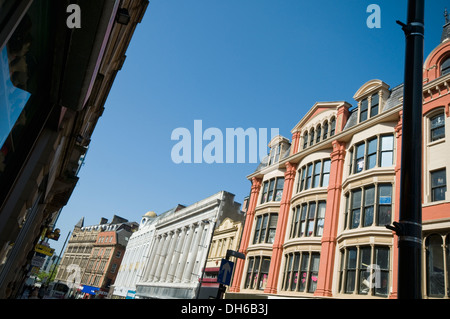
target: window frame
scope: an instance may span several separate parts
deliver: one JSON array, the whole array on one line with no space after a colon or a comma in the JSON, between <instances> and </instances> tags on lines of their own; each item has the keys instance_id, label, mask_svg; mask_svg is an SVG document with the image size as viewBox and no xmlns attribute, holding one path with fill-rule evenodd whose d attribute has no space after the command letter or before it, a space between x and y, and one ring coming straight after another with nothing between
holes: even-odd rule
<instances>
[{"instance_id":1,"label":"window frame","mask_svg":"<svg viewBox=\"0 0 450 319\"><path fill-rule=\"evenodd\" d=\"M435 142L445 138L445 121L446 117L444 111L439 111L438 113L434 113L428 117L429 125L429 142ZM440 126L433 127L433 120L440 117L444 118L443 119L442 124L438 125ZM436 137L433 136L433 132L443 128L443 134L439 135Z\"/></svg>"},{"instance_id":2,"label":"window frame","mask_svg":"<svg viewBox=\"0 0 450 319\"><path fill-rule=\"evenodd\" d=\"M362 244L355 246L347 246L340 250L340 256L339 285L338 289L339 293L349 295L360 295L374 297L380 297L387 298L389 295L391 280L390 281L392 251L391 247L387 245L381 245ZM381 250L387 251L387 267L382 268L378 268L379 273L379 280L383 283L383 276L386 280L385 287L380 288L375 285L367 288L367 292L361 289L365 279L363 274L367 273L368 265L378 265L379 263L378 257ZM369 251L370 264L362 260L362 253L364 251ZM385 289L386 293L380 293L380 289ZM355 254L354 258L350 259L351 253Z\"/></svg>"},{"instance_id":3,"label":"window frame","mask_svg":"<svg viewBox=\"0 0 450 319\"><path fill-rule=\"evenodd\" d=\"M274 212L262 214L255 216L255 226L252 243L253 245L262 244L273 244L276 235L276 231L278 219L278 213Z\"/></svg>"},{"instance_id":4,"label":"window frame","mask_svg":"<svg viewBox=\"0 0 450 319\"><path fill-rule=\"evenodd\" d=\"M261 195L260 204L263 204L269 202L279 202L283 199L282 198L284 187L284 183L285 180L284 176L278 176L280 177L275 177L265 181L263 183L261 186L262 190ZM283 187L279 188L282 183ZM278 198L277 194L281 194Z\"/></svg>"},{"instance_id":5,"label":"window frame","mask_svg":"<svg viewBox=\"0 0 450 319\"><path fill-rule=\"evenodd\" d=\"M349 175L359 174L359 173L373 169L380 168L387 168L395 166L395 143L396 143L394 134L389 133L387 134L379 134L353 144L349 149ZM369 154L370 143L375 141L377 145L375 153L372 149ZM375 166L369 166L369 157L376 157ZM388 158L392 160L385 164L385 154L391 154ZM385 148L385 144L393 146ZM364 154L361 154L357 151L364 151ZM388 139L392 143L385 143ZM361 162L359 169L358 162Z\"/></svg>"},{"instance_id":6,"label":"window frame","mask_svg":"<svg viewBox=\"0 0 450 319\"><path fill-rule=\"evenodd\" d=\"M289 239L300 238L306 238L315 237L319 238L323 236L323 229L324 223L326 216L326 200L317 200L299 204L292 208L291 225L291 229L289 235ZM318 209L323 208L323 217L321 213L322 211Z\"/></svg>"},{"instance_id":7,"label":"window frame","mask_svg":"<svg viewBox=\"0 0 450 319\"><path fill-rule=\"evenodd\" d=\"M320 266L320 252L316 251L294 251L284 255L285 264L283 274L283 280L281 288L282 291L291 292L313 294L317 287L319 264ZM317 265L317 269L313 266L314 258L318 258Z\"/></svg>"},{"instance_id":8,"label":"window frame","mask_svg":"<svg viewBox=\"0 0 450 319\"><path fill-rule=\"evenodd\" d=\"M259 290L264 290L267 283L268 274L270 267L271 257L267 256L249 256L248 259L247 265L246 278L244 284L244 289ZM264 262L268 262L267 268L267 272L261 272L263 267ZM264 283L264 280L264 274L266 275Z\"/></svg>"},{"instance_id":9,"label":"window frame","mask_svg":"<svg viewBox=\"0 0 450 319\"><path fill-rule=\"evenodd\" d=\"M344 196L346 201L344 215L344 230L348 230L360 228L365 228L374 226L379 227L383 227L388 224L391 225L393 214L392 215L393 205L393 190L394 188L392 183L384 182L374 183L354 188L348 191ZM367 203L367 195L366 191L373 188L373 193L374 203ZM367 208L372 208L371 223L366 225ZM381 189L385 188L390 187L389 196L382 196L387 198L382 200L381 193ZM380 218L383 214L382 210L388 208L387 210L390 217ZM360 193L360 197L359 201L355 199L355 193ZM381 221L387 221L382 223Z\"/></svg>"},{"instance_id":10,"label":"window frame","mask_svg":"<svg viewBox=\"0 0 450 319\"><path fill-rule=\"evenodd\" d=\"M436 170L430 171L430 196L431 202L435 202L447 200L446 199L447 185L446 166L445 168L441 168ZM444 181L444 183L436 186L433 185L433 174L443 173ZM435 191L435 190L439 190L437 189L444 189L443 192L443 198L436 198Z\"/></svg>"}]
</instances>

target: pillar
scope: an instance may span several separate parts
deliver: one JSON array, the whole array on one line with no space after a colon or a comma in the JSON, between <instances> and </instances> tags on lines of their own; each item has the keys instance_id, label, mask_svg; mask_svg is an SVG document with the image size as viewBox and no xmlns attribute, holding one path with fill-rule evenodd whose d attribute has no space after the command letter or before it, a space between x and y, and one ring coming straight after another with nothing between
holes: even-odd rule
<instances>
[{"instance_id":1,"label":"pillar","mask_svg":"<svg viewBox=\"0 0 450 319\"><path fill-rule=\"evenodd\" d=\"M168 247L168 251L166 252L166 256L164 260L163 269L161 274L160 281L166 281L166 279L171 263L178 235L175 231L171 231L169 235L170 237L170 244Z\"/></svg>"},{"instance_id":2,"label":"pillar","mask_svg":"<svg viewBox=\"0 0 450 319\"><path fill-rule=\"evenodd\" d=\"M186 226L186 231L184 244L180 252L180 257L175 273L174 282L179 283L177 282L181 282L184 269L189 253L189 249L193 238L194 232L194 225L189 225L191 226Z\"/></svg>"},{"instance_id":3,"label":"pillar","mask_svg":"<svg viewBox=\"0 0 450 319\"><path fill-rule=\"evenodd\" d=\"M167 252L168 246L170 242L170 240L169 233L168 235L167 233L163 235L164 240L163 241L162 250L160 254L160 257L158 262L157 267L155 274L155 278L154 276L155 281L159 281L164 264L165 259Z\"/></svg>"},{"instance_id":4,"label":"pillar","mask_svg":"<svg viewBox=\"0 0 450 319\"><path fill-rule=\"evenodd\" d=\"M278 215L277 228L274 241L272 254L267 283L264 293L267 293L277 294L277 287L281 263L283 256L283 246L286 232L287 222L289 217L290 207L290 201L292 194L297 165L287 162L286 167L284 187Z\"/></svg>"},{"instance_id":5,"label":"pillar","mask_svg":"<svg viewBox=\"0 0 450 319\"><path fill-rule=\"evenodd\" d=\"M300 131L297 131L293 133L292 142L291 150L291 154L290 155L296 154L299 150L299 145L301 133Z\"/></svg>"},{"instance_id":6,"label":"pillar","mask_svg":"<svg viewBox=\"0 0 450 319\"><path fill-rule=\"evenodd\" d=\"M317 286L314 296L332 296L332 286L336 246L336 240L338 227L340 207L340 202L342 190L342 182L345 157L345 142L334 141L332 144L333 146L333 150L330 156L331 157L330 180L328 190L326 209L323 234L321 242L321 252Z\"/></svg>"},{"instance_id":7,"label":"pillar","mask_svg":"<svg viewBox=\"0 0 450 319\"><path fill-rule=\"evenodd\" d=\"M198 250L199 243L201 238L203 229L203 225L200 223L197 227L197 231L195 232L195 236L189 253L187 262L183 277L184 282L191 282L191 278L196 259Z\"/></svg>"},{"instance_id":8,"label":"pillar","mask_svg":"<svg viewBox=\"0 0 450 319\"><path fill-rule=\"evenodd\" d=\"M243 231L241 239L241 245L238 251L244 254L246 253L249 242L250 235L254 219L255 211L260 190L261 186L262 179L254 177L252 180L251 192L250 196L248 209ZM230 288L230 292L240 292L240 285L243 273L245 260L237 259L234 274L232 285Z\"/></svg>"},{"instance_id":9,"label":"pillar","mask_svg":"<svg viewBox=\"0 0 450 319\"><path fill-rule=\"evenodd\" d=\"M149 260L146 278L148 278L144 281L153 281L156 270L160 256L160 254L162 247L162 242L163 238L164 237L160 236L157 238L157 242L155 242L155 245L151 255L151 259L150 257Z\"/></svg>"},{"instance_id":10,"label":"pillar","mask_svg":"<svg viewBox=\"0 0 450 319\"><path fill-rule=\"evenodd\" d=\"M181 250L183 246L183 242L184 243L187 230L185 227L184 229L182 229L178 230L179 236L178 234L178 239L174 252L172 260L169 271L167 275L167 282L172 282L174 278L174 273L175 275L177 267L181 254Z\"/></svg>"}]
</instances>

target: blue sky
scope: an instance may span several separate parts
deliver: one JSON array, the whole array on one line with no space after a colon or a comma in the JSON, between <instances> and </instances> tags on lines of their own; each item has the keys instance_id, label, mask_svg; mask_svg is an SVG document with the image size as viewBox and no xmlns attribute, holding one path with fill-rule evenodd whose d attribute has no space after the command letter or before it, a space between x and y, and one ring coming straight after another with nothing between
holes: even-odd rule
<instances>
[{"instance_id":1,"label":"blue sky","mask_svg":"<svg viewBox=\"0 0 450 319\"><path fill-rule=\"evenodd\" d=\"M405 41L403 33L396 20L406 21L407 0L314 0L151 0L144 18L138 26L128 49L125 64L118 74L106 103L104 113L95 129L85 163L79 174L80 179L67 205L63 210L56 226L61 229L61 240L50 243L59 253L68 233L81 218L85 216L85 225L96 225L102 216L110 220L114 214L138 222L147 211L154 211L159 214L179 204L189 205L223 190L233 193L240 204L249 193L251 184L245 177L254 171L257 165L252 163L240 164L175 164L171 158L171 150L177 142L170 139L174 129L182 127L193 132L194 120L202 120L203 129L214 127L225 133L226 128L278 128L281 135L291 139L291 130L317 101L346 101L354 105L353 94L366 82L373 79L381 79L393 88L403 82ZM450 2L442 0L427 0L426 5L426 23L425 58L439 43L444 20L443 11ZM370 14L365 11L370 4L378 4L381 10L381 29L370 29L365 22Z\"/></svg>"}]
</instances>

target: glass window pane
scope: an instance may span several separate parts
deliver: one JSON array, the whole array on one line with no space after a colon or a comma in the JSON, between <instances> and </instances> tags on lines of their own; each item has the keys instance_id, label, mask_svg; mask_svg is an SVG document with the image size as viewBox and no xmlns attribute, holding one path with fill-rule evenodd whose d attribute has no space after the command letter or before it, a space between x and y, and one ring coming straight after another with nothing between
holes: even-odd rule
<instances>
[{"instance_id":1,"label":"glass window pane","mask_svg":"<svg viewBox=\"0 0 450 319\"><path fill-rule=\"evenodd\" d=\"M323 235L324 221L326 209L326 202L319 202L317 216L316 233L315 231L316 236L321 236Z\"/></svg>"},{"instance_id":2,"label":"glass window pane","mask_svg":"<svg viewBox=\"0 0 450 319\"><path fill-rule=\"evenodd\" d=\"M358 294L368 294L369 291L372 285L371 282L371 274L370 270L371 262L371 248L369 247L363 247L361 248L360 249L360 254L359 267L360 273L359 282L360 282Z\"/></svg>"},{"instance_id":3,"label":"glass window pane","mask_svg":"<svg viewBox=\"0 0 450 319\"><path fill-rule=\"evenodd\" d=\"M445 195L447 187L446 186L446 169L437 171L431 173L431 183L432 197L432 201L438 201L445 200Z\"/></svg>"},{"instance_id":4,"label":"glass window pane","mask_svg":"<svg viewBox=\"0 0 450 319\"><path fill-rule=\"evenodd\" d=\"M261 225L261 220L262 220L261 216L258 216L256 219L256 224L254 236L253 244L256 244L259 240L260 231Z\"/></svg>"},{"instance_id":5,"label":"glass window pane","mask_svg":"<svg viewBox=\"0 0 450 319\"><path fill-rule=\"evenodd\" d=\"M266 237L266 233L268 221L268 215L266 214L267 215L263 215L263 219L261 229L259 243L263 243L264 242Z\"/></svg>"},{"instance_id":6,"label":"glass window pane","mask_svg":"<svg viewBox=\"0 0 450 319\"><path fill-rule=\"evenodd\" d=\"M319 267L320 255L318 254L312 254L311 257L310 271L308 292L312 293L315 292L317 286L318 276Z\"/></svg>"},{"instance_id":7,"label":"glass window pane","mask_svg":"<svg viewBox=\"0 0 450 319\"><path fill-rule=\"evenodd\" d=\"M445 137L445 127L438 127L440 128L433 129L431 132L431 141L435 141L441 139Z\"/></svg>"},{"instance_id":8,"label":"glass window pane","mask_svg":"<svg viewBox=\"0 0 450 319\"><path fill-rule=\"evenodd\" d=\"M309 265L309 253L302 253L302 256L300 272L300 276L299 291L305 291L306 286L308 269Z\"/></svg>"},{"instance_id":9,"label":"glass window pane","mask_svg":"<svg viewBox=\"0 0 450 319\"><path fill-rule=\"evenodd\" d=\"M440 171L432 172L431 175L431 183L432 187L438 187L442 186L446 184L446 171L444 170L438 170Z\"/></svg>"},{"instance_id":10,"label":"glass window pane","mask_svg":"<svg viewBox=\"0 0 450 319\"><path fill-rule=\"evenodd\" d=\"M249 288L253 289L257 288L257 284L259 275L260 257L258 256L256 257L255 258L255 262L252 275L253 275L252 278L251 287Z\"/></svg>"},{"instance_id":11,"label":"glass window pane","mask_svg":"<svg viewBox=\"0 0 450 319\"><path fill-rule=\"evenodd\" d=\"M282 197L282 195L284 184L284 178L278 178L277 181L276 192L275 197L275 201L281 201Z\"/></svg>"},{"instance_id":12,"label":"glass window pane","mask_svg":"<svg viewBox=\"0 0 450 319\"><path fill-rule=\"evenodd\" d=\"M450 73L450 59L448 59L444 61L441 66L441 76L445 75L449 73Z\"/></svg>"},{"instance_id":13,"label":"glass window pane","mask_svg":"<svg viewBox=\"0 0 450 319\"><path fill-rule=\"evenodd\" d=\"M352 191L352 208L359 208L361 204L361 190L356 190Z\"/></svg>"},{"instance_id":14,"label":"glass window pane","mask_svg":"<svg viewBox=\"0 0 450 319\"><path fill-rule=\"evenodd\" d=\"M268 186L268 182L266 182L268 181L264 182L263 187L263 191L261 199L261 203L265 203L267 200L267 194Z\"/></svg>"},{"instance_id":15,"label":"glass window pane","mask_svg":"<svg viewBox=\"0 0 450 319\"><path fill-rule=\"evenodd\" d=\"M346 270L347 268L346 278L345 293L351 293L354 291L356 279L356 263L357 253L356 248L349 248L347 251L347 265Z\"/></svg>"},{"instance_id":16,"label":"glass window pane","mask_svg":"<svg viewBox=\"0 0 450 319\"><path fill-rule=\"evenodd\" d=\"M286 255L287 264L286 262L285 280L284 286L284 290L288 290L290 286L291 277L292 265L293 261L293 257L292 255L288 255L287 257Z\"/></svg>"},{"instance_id":17,"label":"glass window pane","mask_svg":"<svg viewBox=\"0 0 450 319\"><path fill-rule=\"evenodd\" d=\"M320 142L321 134L321 127L319 124L319 127L317 129L317 134L316 132L317 137L316 138L316 143L319 143Z\"/></svg>"},{"instance_id":18,"label":"glass window pane","mask_svg":"<svg viewBox=\"0 0 450 319\"><path fill-rule=\"evenodd\" d=\"M390 205L388 206L383 205L378 207L378 218L377 225L379 226L390 225L392 222L392 216L391 218L392 213L392 209Z\"/></svg>"},{"instance_id":19,"label":"glass window pane","mask_svg":"<svg viewBox=\"0 0 450 319\"><path fill-rule=\"evenodd\" d=\"M298 271L300 259L300 254L296 252L295 256L293 270L293 274L292 278L293 278L291 285L291 290L294 291L295 291L297 286L298 280Z\"/></svg>"},{"instance_id":20,"label":"glass window pane","mask_svg":"<svg viewBox=\"0 0 450 319\"><path fill-rule=\"evenodd\" d=\"M312 170L312 164L309 164L307 168L307 177L306 181L305 190L309 189L311 186Z\"/></svg>"},{"instance_id":21,"label":"glass window pane","mask_svg":"<svg viewBox=\"0 0 450 319\"><path fill-rule=\"evenodd\" d=\"M445 272L443 255L442 242L442 237L439 235L432 235L427 238L426 243L426 259L427 281L427 295L431 297L443 297L445 294L444 274Z\"/></svg>"},{"instance_id":22,"label":"glass window pane","mask_svg":"<svg viewBox=\"0 0 450 319\"><path fill-rule=\"evenodd\" d=\"M274 188L275 184L275 179L271 179L273 180L270 180L267 201L271 201L273 200L272 196L273 197Z\"/></svg>"},{"instance_id":23,"label":"glass window pane","mask_svg":"<svg viewBox=\"0 0 450 319\"><path fill-rule=\"evenodd\" d=\"M444 126L445 120L444 114L440 114L432 118L431 119L431 129L435 129L436 128Z\"/></svg>"},{"instance_id":24,"label":"glass window pane","mask_svg":"<svg viewBox=\"0 0 450 319\"><path fill-rule=\"evenodd\" d=\"M268 274L270 266L270 259L268 258L263 258L261 266L260 275L260 281L259 279L258 289L261 290L265 289L265 288L267 284Z\"/></svg>"},{"instance_id":25,"label":"glass window pane","mask_svg":"<svg viewBox=\"0 0 450 319\"><path fill-rule=\"evenodd\" d=\"M387 136L383 136L381 142L381 150L384 151L389 151L393 150L394 137L391 135Z\"/></svg>"},{"instance_id":26,"label":"glass window pane","mask_svg":"<svg viewBox=\"0 0 450 319\"><path fill-rule=\"evenodd\" d=\"M381 155L381 167L389 167L393 165L393 153L391 152L383 152Z\"/></svg>"},{"instance_id":27,"label":"glass window pane","mask_svg":"<svg viewBox=\"0 0 450 319\"><path fill-rule=\"evenodd\" d=\"M303 139L304 137L304 142L303 149L307 148L308 144L308 134L306 131L304 135Z\"/></svg>"},{"instance_id":28,"label":"glass window pane","mask_svg":"<svg viewBox=\"0 0 450 319\"><path fill-rule=\"evenodd\" d=\"M254 258L249 258L247 272L247 274L245 286L246 288L250 288L251 280L253 269Z\"/></svg>"},{"instance_id":29,"label":"glass window pane","mask_svg":"<svg viewBox=\"0 0 450 319\"><path fill-rule=\"evenodd\" d=\"M328 135L328 122L325 122L323 130L323 139L326 139Z\"/></svg>"},{"instance_id":30,"label":"glass window pane","mask_svg":"<svg viewBox=\"0 0 450 319\"><path fill-rule=\"evenodd\" d=\"M314 169L314 173L313 188L319 187L320 183L321 165L323 163L319 162L316 162L315 165Z\"/></svg>"},{"instance_id":31,"label":"glass window pane","mask_svg":"<svg viewBox=\"0 0 450 319\"><path fill-rule=\"evenodd\" d=\"M378 140L376 137L375 139L369 140L368 143L368 154L372 154L377 152Z\"/></svg>"},{"instance_id":32,"label":"glass window pane","mask_svg":"<svg viewBox=\"0 0 450 319\"><path fill-rule=\"evenodd\" d=\"M313 202L309 204L308 221L308 229L307 236L311 236L313 235L314 227L314 222L316 210L316 204L317 203Z\"/></svg>"},{"instance_id":33,"label":"glass window pane","mask_svg":"<svg viewBox=\"0 0 450 319\"><path fill-rule=\"evenodd\" d=\"M374 204L375 200L375 188L376 187L373 186L365 188L364 193L364 200L365 206L370 206Z\"/></svg>"}]
</instances>

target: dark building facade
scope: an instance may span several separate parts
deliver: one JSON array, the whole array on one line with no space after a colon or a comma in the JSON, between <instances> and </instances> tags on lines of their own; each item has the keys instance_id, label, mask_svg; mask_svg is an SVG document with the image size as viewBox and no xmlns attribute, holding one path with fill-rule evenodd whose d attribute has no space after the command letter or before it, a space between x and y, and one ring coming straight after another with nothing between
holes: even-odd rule
<instances>
[{"instance_id":1,"label":"dark building facade","mask_svg":"<svg viewBox=\"0 0 450 319\"><path fill-rule=\"evenodd\" d=\"M125 53L137 25L142 19L148 4L148 0L115 0L77 1L81 14L82 28L70 28L67 23L70 1L38 0L6 0L0 2L0 75L2 83L0 93L0 298L13 298L19 290L26 276L35 253L34 248L47 228L52 228L61 210L67 203L78 180L77 174L90 143L91 136L99 118L103 112L105 102L117 73L121 69L126 57Z\"/></svg>"}]
</instances>

